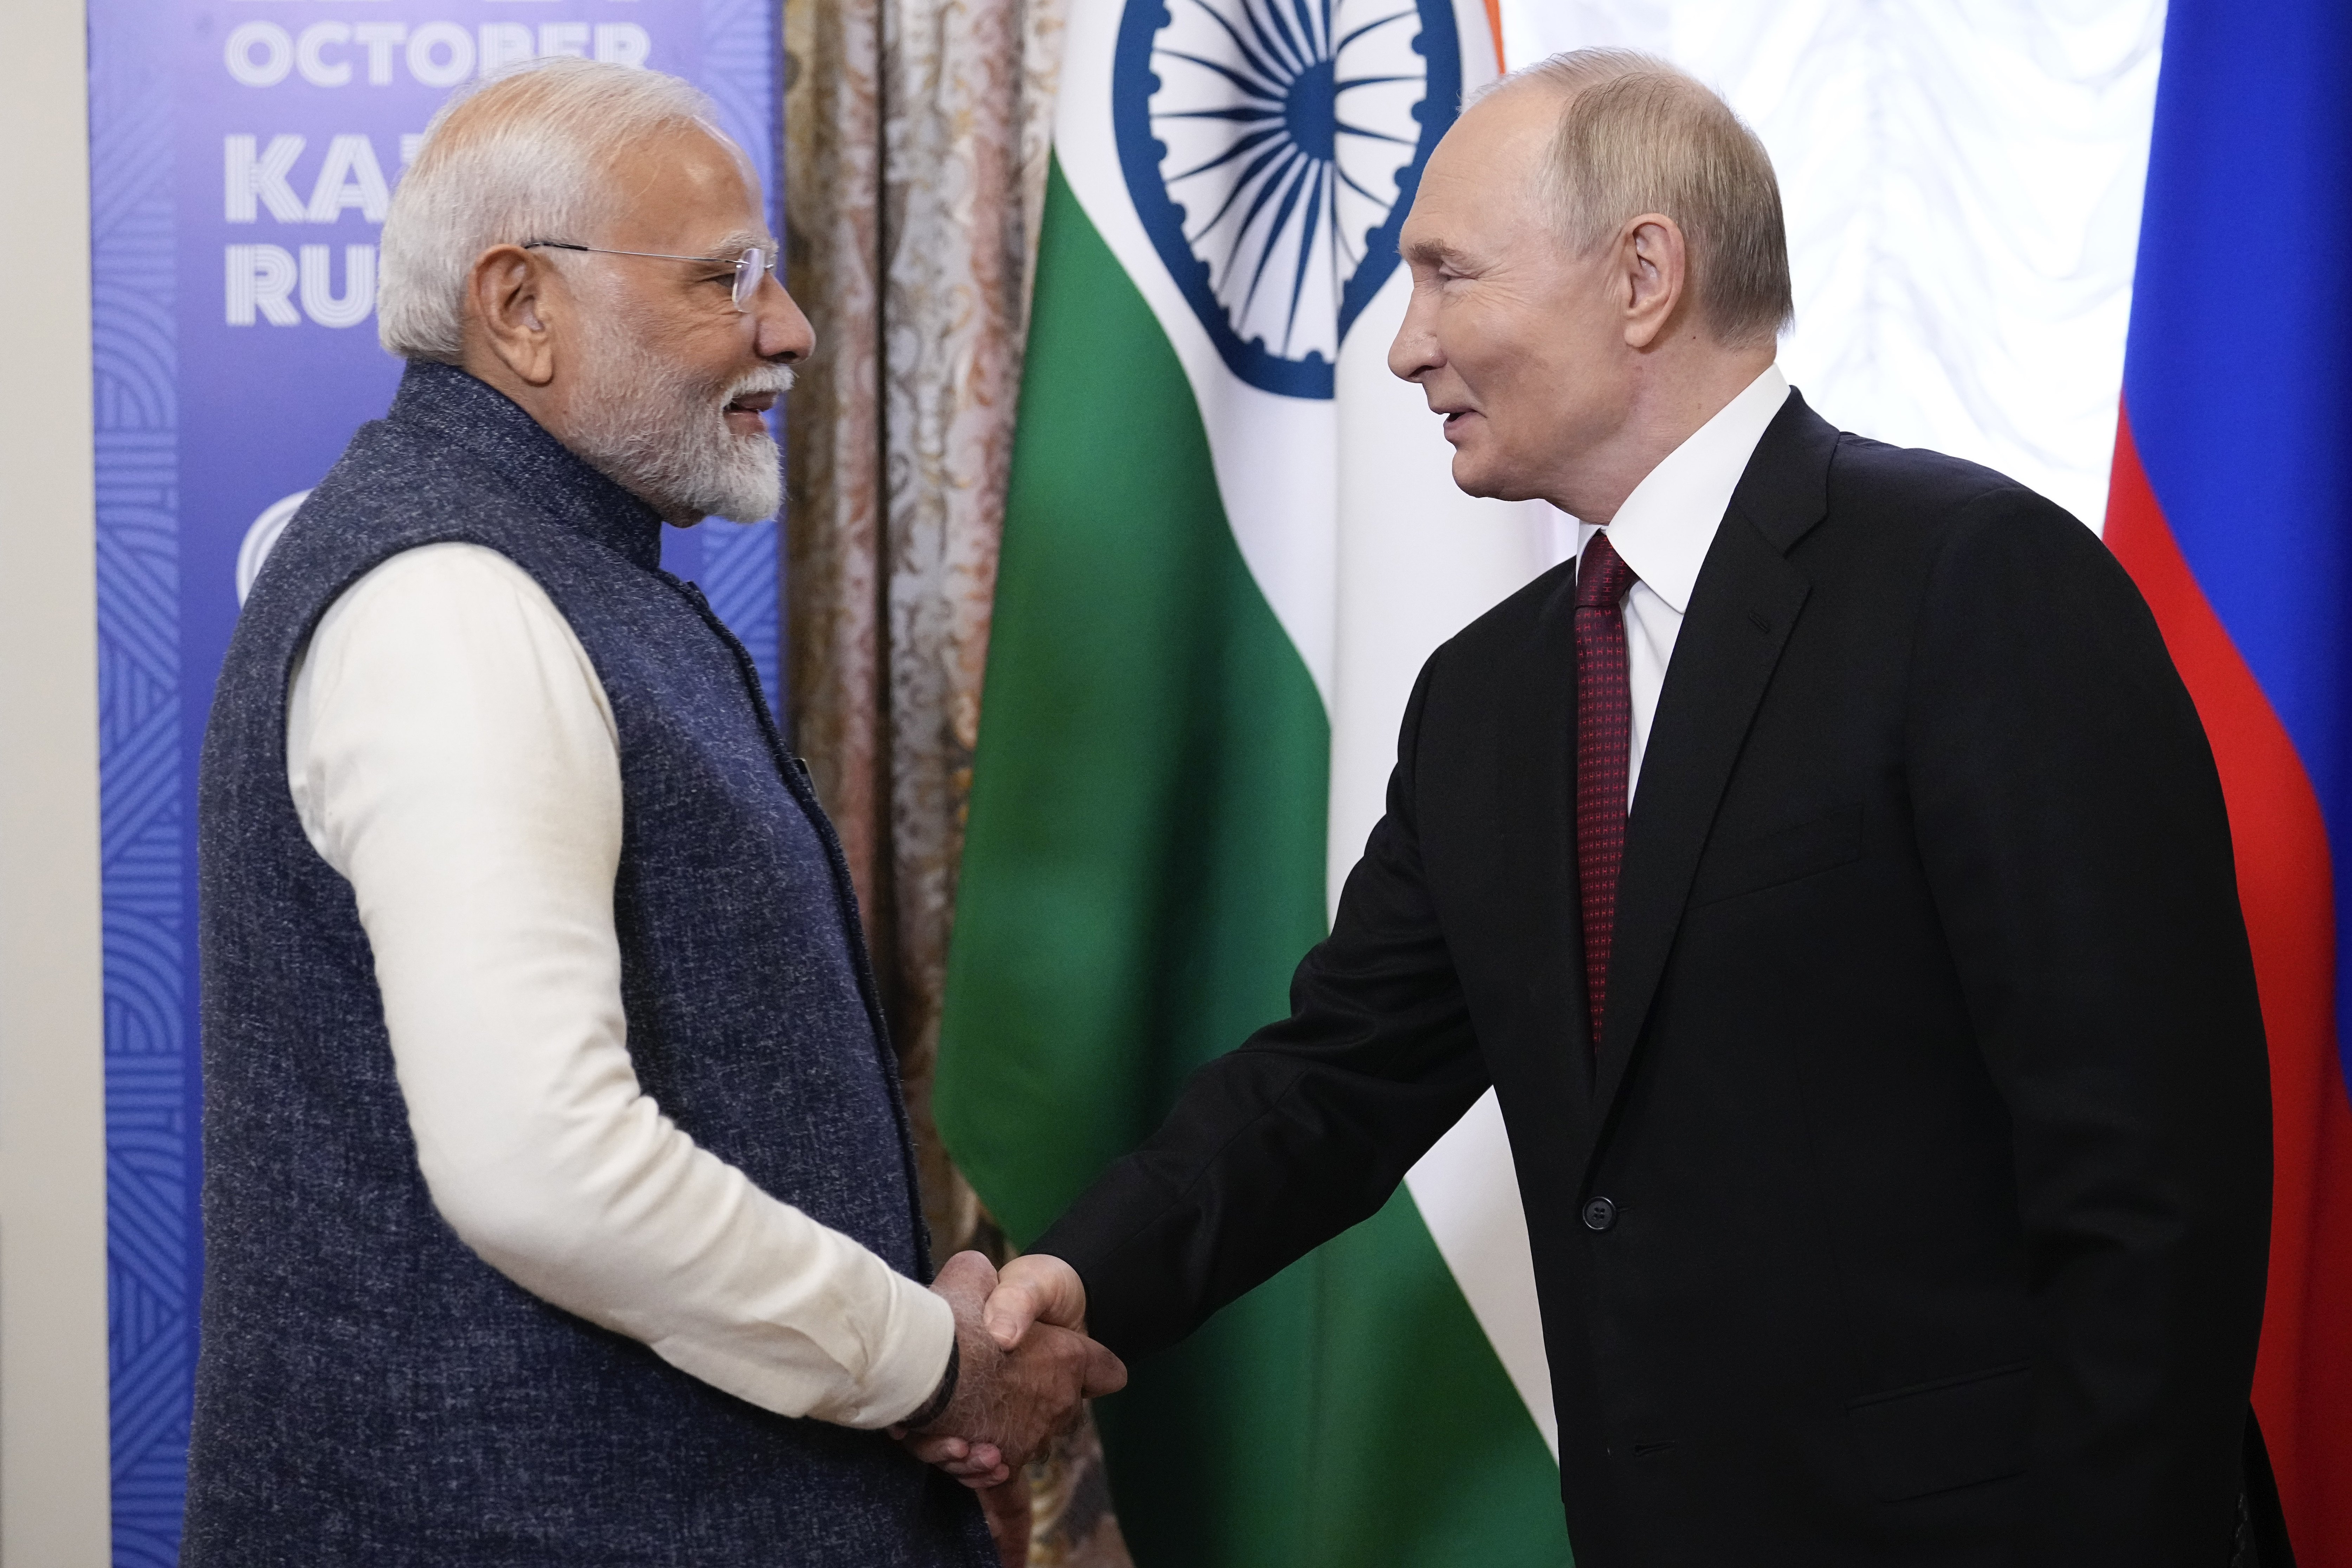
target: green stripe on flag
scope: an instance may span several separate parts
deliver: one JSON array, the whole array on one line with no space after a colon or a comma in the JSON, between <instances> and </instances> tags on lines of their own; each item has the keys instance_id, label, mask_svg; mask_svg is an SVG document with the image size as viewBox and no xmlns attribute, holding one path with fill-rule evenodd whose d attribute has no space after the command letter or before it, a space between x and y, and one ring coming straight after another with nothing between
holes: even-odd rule
<instances>
[{"instance_id":1,"label":"green stripe on flag","mask_svg":"<svg viewBox=\"0 0 2352 1568\"><path fill-rule=\"evenodd\" d=\"M1192 385L1152 314L1055 167L1049 183L935 1094L938 1122L958 1163L1016 1242L1031 1239L1108 1163L1154 1128L1189 1072L1285 1011L1290 970L1323 932L1328 727L1316 689L1231 537ZM1099 1407L1120 1521L1141 1568L1554 1567L1568 1561L1552 1459L1402 1189L1381 1213L1227 1310L1186 1344L1136 1368L1130 1390Z\"/></svg>"},{"instance_id":2,"label":"green stripe on flag","mask_svg":"<svg viewBox=\"0 0 2352 1568\"><path fill-rule=\"evenodd\" d=\"M950 960L936 1099L940 1128L961 1167L1016 1241L1034 1237L1108 1163L1154 1129L1186 1074L1285 1008L1289 968L1323 932L1328 730L1311 679L1255 586L1227 527L1192 388L1154 319L1055 169L1050 180L985 683L983 717Z\"/></svg>"}]
</instances>

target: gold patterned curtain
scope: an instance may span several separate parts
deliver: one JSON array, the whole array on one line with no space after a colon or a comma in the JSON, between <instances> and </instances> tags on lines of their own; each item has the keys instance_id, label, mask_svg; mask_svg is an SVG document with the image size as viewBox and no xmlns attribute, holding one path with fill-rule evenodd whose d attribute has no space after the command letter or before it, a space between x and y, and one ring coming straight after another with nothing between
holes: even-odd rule
<instances>
[{"instance_id":1,"label":"gold patterned curtain","mask_svg":"<svg viewBox=\"0 0 2352 1568\"><path fill-rule=\"evenodd\" d=\"M929 1105L1012 441L1032 259L1044 189L1063 0L785 0L786 89L785 208L788 284L814 325L818 350L789 399L786 543L790 699L796 738L847 852L897 1043L937 1251L1002 1246L938 1141ZM1035 1517L1028 1562L1079 1568L1128 1568L1090 1426L1031 1472Z\"/></svg>"}]
</instances>

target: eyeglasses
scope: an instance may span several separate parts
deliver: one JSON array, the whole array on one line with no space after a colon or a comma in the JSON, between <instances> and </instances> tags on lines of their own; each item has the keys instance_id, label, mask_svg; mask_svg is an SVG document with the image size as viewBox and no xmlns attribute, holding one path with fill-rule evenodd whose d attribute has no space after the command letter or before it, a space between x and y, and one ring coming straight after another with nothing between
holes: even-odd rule
<instances>
[{"instance_id":1,"label":"eyeglasses","mask_svg":"<svg viewBox=\"0 0 2352 1568\"><path fill-rule=\"evenodd\" d=\"M779 258L772 251L758 247L748 248L730 262L727 258L688 256L614 250L565 242L534 241L522 244L521 248L554 248L583 253L604 254L697 262L716 266L731 265L734 268L732 297L737 310L749 313L762 276L772 272Z\"/></svg>"}]
</instances>

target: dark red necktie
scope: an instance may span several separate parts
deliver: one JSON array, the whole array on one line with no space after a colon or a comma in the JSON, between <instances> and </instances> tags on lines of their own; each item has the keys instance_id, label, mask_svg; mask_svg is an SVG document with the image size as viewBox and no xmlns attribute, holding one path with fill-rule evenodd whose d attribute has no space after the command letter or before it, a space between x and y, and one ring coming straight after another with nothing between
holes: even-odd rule
<instances>
[{"instance_id":1,"label":"dark red necktie","mask_svg":"<svg viewBox=\"0 0 2352 1568\"><path fill-rule=\"evenodd\" d=\"M1620 605L1638 576L1617 554L1604 531L1586 546L1577 574L1574 626L1577 668L1577 850L1586 973L1593 1047L1599 1049L1605 1010L1607 981L1627 819L1632 710L1626 638Z\"/></svg>"}]
</instances>

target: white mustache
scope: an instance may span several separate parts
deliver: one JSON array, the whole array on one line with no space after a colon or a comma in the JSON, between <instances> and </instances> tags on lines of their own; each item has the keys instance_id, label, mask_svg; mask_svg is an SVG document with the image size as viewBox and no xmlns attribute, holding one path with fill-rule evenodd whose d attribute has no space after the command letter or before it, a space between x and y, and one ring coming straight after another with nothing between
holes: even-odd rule
<instances>
[{"instance_id":1,"label":"white mustache","mask_svg":"<svg viewBox=\"0 0 2352 1568\"><path fill-rule=\"evenodd\" d=\"M725 388L720 396L722 408L740 397L763 394L782 395L792 388L796 379L793 369L787 367L772 367L743 375Z\"/></svg>"}]
</instances>

